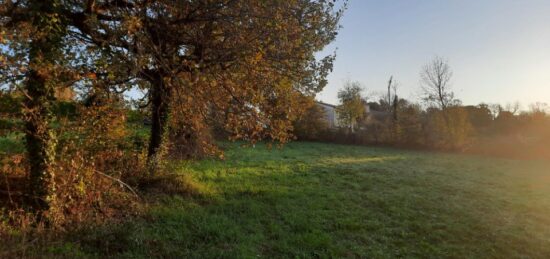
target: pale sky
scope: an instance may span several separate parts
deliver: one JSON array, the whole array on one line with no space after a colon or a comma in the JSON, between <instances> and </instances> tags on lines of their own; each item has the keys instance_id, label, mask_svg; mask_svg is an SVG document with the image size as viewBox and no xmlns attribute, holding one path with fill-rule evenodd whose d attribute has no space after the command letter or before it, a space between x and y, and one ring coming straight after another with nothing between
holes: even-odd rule
<instances>
[{"instance_id":1,"label":"pale sky","mask_svg":"<svg viewBox=\"0 0 550 259\"><path fill-rule=\"evenodd\" d=\"M455 94L464 104L521 102L524 108L530 103L537 102L550 103L550 0L350 0L349 7L342 20L342 28L335 42L327 48L328 53L337 48L337 55L334 70L329 77L329 84L316 98L322 101L337 104L337 91L347 79L361 82L371 92L384 92L389 76L393 75L400 85L399 96L418 101L419 75L421 67L437 55L447 58L454 73L452 83Z\"/></svg>"}]
</instances>

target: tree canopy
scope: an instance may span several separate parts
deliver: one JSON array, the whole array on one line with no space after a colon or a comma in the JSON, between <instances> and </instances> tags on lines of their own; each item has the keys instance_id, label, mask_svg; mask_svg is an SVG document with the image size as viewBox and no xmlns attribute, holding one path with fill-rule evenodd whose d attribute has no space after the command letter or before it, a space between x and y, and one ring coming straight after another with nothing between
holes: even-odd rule
<instances>
[{"instance_id":1,"label":"tree canopy","mask_svg":"<svg viewBox=\"0 0 550 259\"><path fill-rule=\"evenodd\" d=\"M154 165L162 158L162 151L167 149L170 131L186 130L185 134L195 135L210 128L215 120L232 138L253 141L263 139L284 142L292 137L292 123L305 111L305 104L326 85L326 77L332 66L334 55L318 58L316 54L335 39L345 3L339 8L334 0L284 0L262 1L230 0L181 1L161 0L87 0L83 1L65 0L46 1L32 0L5 0L0 4L1 42L0 87L21 93L23 99L26 141L33 189L40 191L34 194L42 204L52 201L54 171L50 169L57 152L55 131L51 127L56 120L51 108L57 103L56 93L68 88L77 89L80 96L95 105L111 103L97 98L118 99L126 90L139 88L145 92L144 105L150 109L151 133L148 148L149 161Z\"/></svg>"},{"instance_id":2,"label":"tree canopy","mask_svg":"<svg viewBox=\"0 0 550 259\"><path fill-rule=\"evenodd\" d=\"M349 81L344 86L338 93L338 97L341 103L338 107L338 118L341 124L342 125L350 129L351 132L353 132L359 120L364 116L365 112L365 107L366 103L363 98L362 94L363 88L359 82L355 82Z\"/></svg>"}]
</instances>

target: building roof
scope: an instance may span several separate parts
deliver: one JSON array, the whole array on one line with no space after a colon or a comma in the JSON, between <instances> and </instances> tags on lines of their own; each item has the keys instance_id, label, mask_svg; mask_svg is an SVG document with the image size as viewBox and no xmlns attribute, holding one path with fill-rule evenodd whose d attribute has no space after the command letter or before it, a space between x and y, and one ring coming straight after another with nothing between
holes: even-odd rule
<instances>
[{"instance_id":1,"label":"building roof","mask_svg":"<svg viewBox=\"0 0 550 259\"><path fill-rule=\"evenodd\" d=\"M321 105L328 106L334 108L335 108L338 106L330 104L319 101L315 101L316 103Z\"/></svg>"}]
</instances>

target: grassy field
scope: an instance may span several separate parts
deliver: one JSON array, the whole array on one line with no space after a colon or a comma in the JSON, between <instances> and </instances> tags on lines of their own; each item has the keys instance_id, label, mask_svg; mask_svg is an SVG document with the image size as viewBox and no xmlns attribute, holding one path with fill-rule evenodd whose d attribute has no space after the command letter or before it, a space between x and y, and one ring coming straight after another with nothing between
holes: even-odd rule
<instances>
[{"instance_id":1,"label":"grassy field","mask_svg":"<svg viewBox=\"0 0 550 259\"><path fill-rule=\"evenodd\" d=\"M80 233L46 249L48 255L64 256L135 258L221 258L281 257L294 258L358 257L381 258L409 257L546 258L550 257L550 162L536 161L519 161L450 154L442 154L381 148L361 147L311 143L291 143L283 149L269 150L262 145L247 149L236 144L226 144L226 161L212 160L174 163L175 172L181 175L189 196L160 195L144 217L118 226L108 226Z\"/></svg>"},{"instance_id":2,"label":"grassy field","mask_svg":"<svg viewBox=\"0 0 550 259\"><path fill-rule=\"evenodd\" d=\"M112 226L80 234L72 242L49 251L63 254L72 251L77 255L101 257L106 254L124 258L177 257L214 258L286 257L290 258L333 257L365 257L380 258L411 257L546 258L550 257L550 163L539 161L517 161L448 154L429 153L389 149L309 143L291 143L281 150L269 150L262 146L243 148L236 145L228 145L226 161L207 160L176 165L176 171L182 174L191 195L187 197L166 196L152 208L145 218L117 227Z\"/></svg>"}]
</instances>

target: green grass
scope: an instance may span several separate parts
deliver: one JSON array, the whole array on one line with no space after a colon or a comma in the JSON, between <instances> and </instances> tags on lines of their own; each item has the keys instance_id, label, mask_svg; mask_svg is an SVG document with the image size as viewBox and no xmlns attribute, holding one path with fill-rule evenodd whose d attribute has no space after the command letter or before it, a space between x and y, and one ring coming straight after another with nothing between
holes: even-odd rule
<instances>
[{"instance_id":1,"label":"green grass","mask_svg":"<svg viewBox=\"0 0 550 259\"><path fill-rule=\"evenodd\" d=\"M336 257L391 258L399 257L506 258L550 258L550 162L538 161L519 161L450 154L441 154L390 149L309 143L291 143L281 150L277 149L269 150L262 146L243 148L235 144L227 145L227 161L207 160L174 165L178 173L183 174L194 194L189 197L165 196L160 203L154 205L144 218L116 227L111 226L80 234L72 242L50 250L53 254L71 251L77 255L100 257L107 255L124 258L220 258L285 257L289 258Z\"/></svg>"},{"instance_id":2,"label":"green grass","mask_svg":"<svg viewBox=\"0 0 550 259\"><path fill-rule=\"evenodd\" d=\"M23 136L22 134L12 133L10 133L5 135L0 135L0 156L3 154L12 154L19 153L23 152L24 148L23 141L22 142Z\"/></svg>"}]
</instances>

